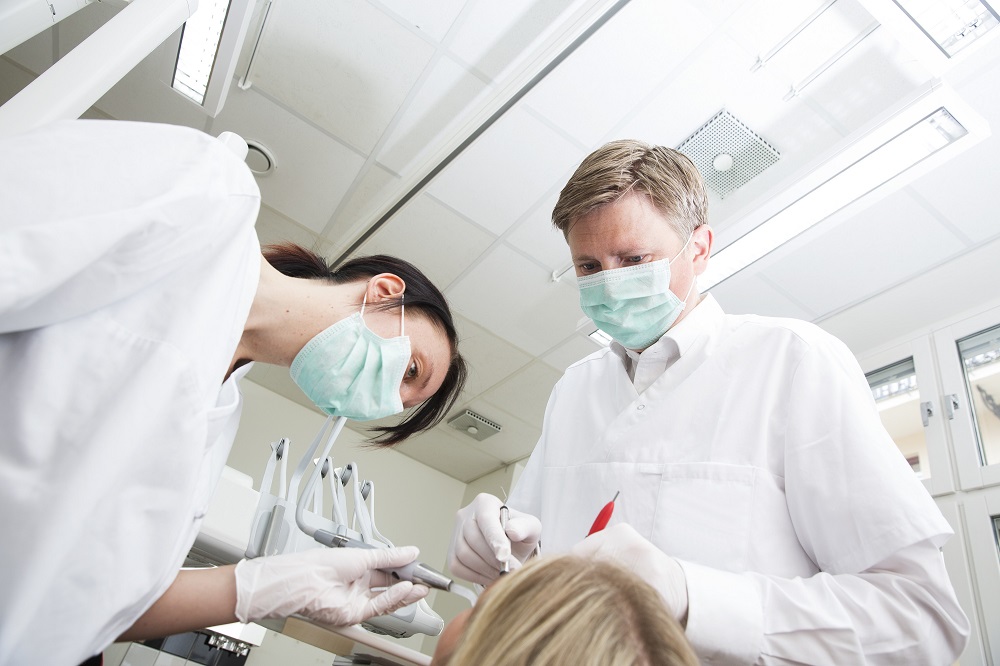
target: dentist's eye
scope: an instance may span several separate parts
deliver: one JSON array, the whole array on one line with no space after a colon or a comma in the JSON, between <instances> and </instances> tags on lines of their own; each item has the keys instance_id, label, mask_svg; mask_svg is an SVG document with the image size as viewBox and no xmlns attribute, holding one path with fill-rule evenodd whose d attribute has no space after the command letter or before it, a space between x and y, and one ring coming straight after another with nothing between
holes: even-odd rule
<instances>
[{"instance_id":1,"label":"dentist's eye","mask_svg":"<svg viewBox=\"0 0 1000 666\"><path fill-rule=\"evenodd\" d=\"M418 366L416 361L412 360L410 365L406 373L406 377L409 379L415 378L418 374Z\"/></svg>"},{"instance_id":2,"label":"dentist's eye","mask_svg":"<svg viewBox=\"0 0 1000 666\"><path fill-rule=\"evenodd\" d=\"M625 260L629 263L641 263L644 257L643 255L635 255L630 257L629 257Z\"/></svg>"}]
</instances>

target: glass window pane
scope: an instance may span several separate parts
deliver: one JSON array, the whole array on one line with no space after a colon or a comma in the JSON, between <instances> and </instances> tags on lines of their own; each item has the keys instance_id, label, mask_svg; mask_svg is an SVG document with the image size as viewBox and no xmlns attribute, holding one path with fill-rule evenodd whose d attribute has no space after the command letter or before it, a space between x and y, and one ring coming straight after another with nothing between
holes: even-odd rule
<instances>
[{"instance_id":1,"label":"glass window pane","mask_svg":"<svg viewBox=\"0 0 1000 666\"><path fill-rule=\"evenodd\" d=\"M1000 326L996 326L958 341L958 349L966 379L966 388L975 424L981 463L988 465L1000 463Z\"/></svg>"},{"instance_id":2,"label":"glass window pane","mask_svg":"<svg viewBox=\"0 0 1000 666\"><path fill-rule=\"evenodd\" d=\"M930 474L927 459L927 445L920 410L920 401L914 362L911 357L892 365L872 372L866 375L883 424L890 435L919 478L929 478Z\"/></svg>"}]
</instances>

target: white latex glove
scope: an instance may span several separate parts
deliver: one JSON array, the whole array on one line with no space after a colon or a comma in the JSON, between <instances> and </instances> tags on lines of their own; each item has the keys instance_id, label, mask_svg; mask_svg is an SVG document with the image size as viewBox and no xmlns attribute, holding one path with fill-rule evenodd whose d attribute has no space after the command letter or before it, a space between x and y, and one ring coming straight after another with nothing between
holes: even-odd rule
<instances>
[{"instance_id":1,"label":"white latex glove","mask_svg":"<svg viewBox=\"0 0 1000 666\"><path fill-rule=\"evenodd\" d=\"M682 625L686 624L688 605L686 577L682 568L676 559L666 554L640 535L629 524L621 523L591 535L570 549L574 555L614 562L638 575L658 591L673 615Z\"/></svg>"},{"instance_id":2,"label":"white latex glove","mask_svg":"<svg viewBox=\"0 0 1000 666\"><path fill-rule=\"evenodd\" d=\"M500 509L503 503L498 497L483 493L478 495L470 504L457 512L448 561L449 569L455 576L474 583L488 584L499 576L503 562L508 562L510 570L518 569L537 547L541 532L541 523L535 516L510 509L505 531L500 522Z\"/></svg>"},{"instance_id":3,"label":"white latex glove","mask_svg":"<svg viewBox=\"0 0 1000 666\"><path fill-rule=\"evenodd\" d=\"M406 581L394 582L391 575L377 569L405 566L417 558L419 551L415 546L379 549L346 548L324 548L240 561L235 570L237 594L236 615L241 622L281 618L299 614L324 623L343 626L356 624L374 616L393 612L426 596L429 588ZM379 591L372 588L387 588Z\"/></svg>"}]
</instances>

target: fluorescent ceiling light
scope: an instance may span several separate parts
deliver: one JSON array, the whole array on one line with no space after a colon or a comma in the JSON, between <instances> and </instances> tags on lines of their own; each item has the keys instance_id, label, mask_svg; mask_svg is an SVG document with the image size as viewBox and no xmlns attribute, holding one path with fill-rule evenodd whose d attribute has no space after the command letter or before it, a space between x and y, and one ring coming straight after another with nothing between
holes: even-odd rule
<instances>
[{"instance_id":1,"label":"fluorescent ceiling light","mask_svg":"<svg viewBox=\"0 0 1000 666\"><path fill-rule=\"evenodd\" d=\"M986 1L972 0L892 0L948 58L952 57L997 26L1000 20L995 10Z\"/></svg>"},{"instance_id":2,"label":"fluorescent ceiling light","mask_svg":"<svg viewBox=\"0 0 1000 666\"><path fill-rule=\"evenodd\" d=\"M201 0L198 9L184 25L171 86L186 97L202 107L213 117L221 110L230 86L237 61L247 30L251 13L251 0Z\"/></svg>"},{"instance_id":3,"label":"fluorescent ceiling light","mask_svg":"<svg viewBox=\"0 0 1000 666\"><path fill-rule=\"evenodd\" d=\"M905 182L899 176L909 171L907 182L954 155L957 149L963 150L989 134L985 123L948 90L940 89L924 97L842 151L792 189L792 201L778 202L782 206L746 233L714 254L705 273L698 278L699 290L707 290L740 271L834 213L890 182L901 187ZM912 169L922 163L923 169Z\"/></svg>"},{"instance_id":4,"label":"fluorescent ceiling light","mask_svg":"<svg viewBox=\"0 0 1000 666\"><path fill-rule=\"evenodd\" d=\"M599 329L597 329L588 335L588 337L601 346L605 347L609 346L613 339L610 336Z\"/></svg>"}]
</instances>

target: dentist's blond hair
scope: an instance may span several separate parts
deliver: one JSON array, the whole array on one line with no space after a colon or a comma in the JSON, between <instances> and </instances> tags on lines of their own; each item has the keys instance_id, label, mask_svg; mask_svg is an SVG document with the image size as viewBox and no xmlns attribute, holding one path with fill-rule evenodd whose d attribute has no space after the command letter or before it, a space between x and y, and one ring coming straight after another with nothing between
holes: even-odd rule
<instances>
[{"instance_id":1,"label":"dentist's blond hair","mask_svg":"<svg viewBox=\"0 0 1000 666\"><path fill-rule=\"evenodd\" d=\"M448 666L696 666L698 661L682 630L655 589L635 575L612 563L564 555L532 560L520 570L499 579L478 603L455 650L447 661Z\"/></svg>"},{"instance_id":2,"label":"dentist's blond hair","mask_svg":"<svg viewBox=\"0 0 1000 666\"><path fill-rule=\"evenodd\" d=\"M695 228L708 222L708 197L701 174L690 159L680 151L635 140L618 140L607 143L587 156L573 174L561 192L552 214L552 224L566 236L574 223L583 216L602 206L616 202L633 191L645 195L665 218L681 240L689 237Z\"/></svg>"}]
</instances>

